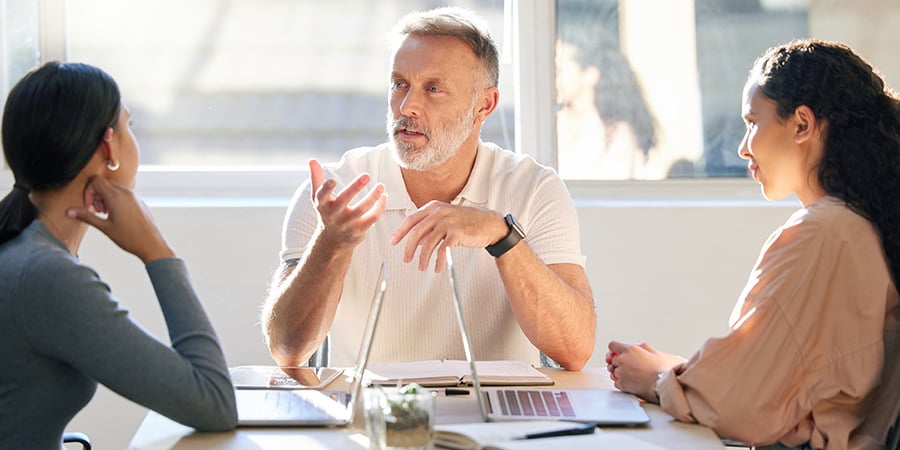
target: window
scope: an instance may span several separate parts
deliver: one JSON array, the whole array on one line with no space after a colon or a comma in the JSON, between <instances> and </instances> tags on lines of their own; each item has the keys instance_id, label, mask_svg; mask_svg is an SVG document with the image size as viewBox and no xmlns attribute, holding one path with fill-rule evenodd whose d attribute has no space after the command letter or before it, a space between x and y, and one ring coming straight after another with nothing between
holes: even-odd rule
<instances>
[{"instance_id":1,"label":"window","mask_svg":"<svg viewBox=\"0 0 900 450\"><path fill-rule=\"evenodd\" d=\"M5 104L6 93L13 83L23 75L40 60L39 18L37 2L12 2L0 0L0 93Z\"/></svg>"},{"instance_id":2,"label":"window","mask_svg":"<svg viewBox=\"0 0 900 450\"><path fill-rule=\"evenodd\" d=\"M557 0L556 66L558 167L562 176L569 179L613 180L736 177L746 177L746 164L736 154L745 129L739 116L740 95L752 62L767 48L795 38L813 37L845 41L883 71L896 74L900 66L893 53L900 34L888 21L900 19L900 4L887 0L872 2L843 2L835 0L680 0L658 1L620 0Z\"/></svg>"},{"instance_id":3,"label":"window","mask_svg":"<svg viewBox=\"0 0 900 450\"><path fill-rule=\"evenodd\" d=\"M67 30L70 60L88 62L104 69L117 80L134 117L134 127L141 146L143 166L182 167L304 167L311 156L331 162L353 147L376 145L386 140L385 124L389 67L386 33L405 12L432 7L433 2L425 0L372 1L368 0L316 1L278 0L159 0L139 2L112 0L67 0ZM484 137L511 148L513 99L505 95L499 111L485 126ZM485 17L500 46L503 38L503 0L470 2L468 6ZM511 70L507 70L503 83L510 84Z\"/></svg>"},{"instance_id":4,"label":"window","mask_svg":"<svg viewBox=\"0 0 900 450\"><path fill-rule=\"evenodd\" d=\"M32 2L0 0L0 91L5 89L38 61L64 58L96 64L116 78L133 113L143 161L138 187L144 197L277 197L279 202L298 185L298 173L311 156L333 161L349 148L384 142L388 57L384 35L404 12L436 6L432 0L338 0L327 2L308 0L165 0L122 2L115 0L43 0ZM539 162L558 168L576 197L627 197L710 196L727 199L736 194L733 186L757 200L757 188L745 179L745 165L735 154L743 130L738 112L741 89L752 60L768 46L796 37L811 36L848 42L881 70L893 87L900 78L900 62L894 56L894 43L900 41L900 30L890 25L900 20L900 6L895 1L845 2L834 0L566 0L551 1L471 0L455 2L484 16L505 57L501 73L501 105L485 124L483 139L533 155ZM575 82L590 65L589 56L601 58L596 72L599 118L579 119L571 108L577 101Z\"/></svg>"},{"instance_id":5,"label":"window","mask_svg":"<svg viewBox=\"0 0 900 450\"><path fill-rule=\"evenodd\" d=\"M0 63L9 85L37 63L54 59L91 63L114 76L133 115L135 132L141 146L142 163L136 187L141 195L156 205L225 206L283 205L301 180L309 157L331 162L351 147L384 143L389 61L385 35L404 13L438 6L431 0L339 0L324 2L312 0L164 0L121 2L117 0L45 0L26 2L0 0L1 37L6 48L0 47ZM510 149L515 146L513 68L506 63L501 69L501 103L483 127L483 137ZM486 21L501 50L507 43L508 20L504 0L468 0L457 5L477 11ZM40 48L30 59L12 59L36 40ZM27 28L31 41L19 38L6 24ZM0 170L0 184L12 178L8 170Z\"/></svg>"}]
</instances>

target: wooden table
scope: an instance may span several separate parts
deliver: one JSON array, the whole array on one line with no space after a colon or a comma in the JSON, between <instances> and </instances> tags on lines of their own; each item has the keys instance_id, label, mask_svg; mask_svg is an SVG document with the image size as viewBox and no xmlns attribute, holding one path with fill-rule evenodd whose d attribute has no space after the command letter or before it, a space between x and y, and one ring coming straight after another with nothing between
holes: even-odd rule
<instances>
[{"instance_id":1,"label":"wooden table","mask_svg":"<svg viewBox=\"0 0 900 450\"><path fill-rule=\"evenodd\" d=\"M342 428L239 428L231 432L213 433L200 433L172 421L154 412L148 414L131 441L129 450L197 450L216 449L220 450L329 449L368 449L368 441L361 412L357 411L354 422L351 426ZM686 450L720 450L726 448L712 430L702 426L677 422L655 405L643 404L651 419L649 425L638 427L602 428L605 433L626 433L632 437L667 449ZM576 372L547 369L540 369L554 380L556 388L579 389L613 389L605 368L591 368ZM481 418L474 396L440 396L437 403L436 420L437 424L476 422ZM329 389L335 389L348 380L333 382Z\"/></svg>"}]
</instances>

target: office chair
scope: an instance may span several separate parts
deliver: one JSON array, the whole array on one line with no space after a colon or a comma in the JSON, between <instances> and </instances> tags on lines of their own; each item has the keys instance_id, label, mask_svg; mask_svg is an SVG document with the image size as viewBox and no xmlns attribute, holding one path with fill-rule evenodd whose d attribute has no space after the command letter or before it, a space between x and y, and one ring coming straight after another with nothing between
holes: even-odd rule
<instances>
[{"instance_id":1,"label":"office chair","mask_svg":"<svg viewBox=\"0 0 900 450\"><path fill-rule=\"evenodd\" d=\"M893 424L889 426L886 436L885 445L885 450L900 450L900 413L896 404L900 399L896 395L883 397L886 398L893 398L888 402L894 402L894 406L888 409L889 414L898 414L893 419ZM886 381L888 388L886 392L893 393L900 391L900 353L897 353L887 358L885 370ZM900 336L895 336L893 347L895 352L900 352ZM893 359L893 365L891 365L891 359ZM891 422L886 421L888 425Z\"/></svg>"},{"instance_id":2,"label":"office chair","mask_svg":"<svg viewBox=\"0 0 900 450\"><path fill-rule=\"evenodd\" d=\"M899 414L893 426L889 430L887 435L886 446L886 450L900 450L900 416Z\"/></svg>"},{"instance_id":3,"label":"office chair","mask_svg":"<svg viewBox=\"0 0 900 450\"><path fill-rule=\"evenodd\" d=\"M90 440L88 436L82 433L72 432L64 433L63 438L63 443L77 443L81 444L83 450L91 450L92 446Z\"/></svg>"},{"instance_id":4,"label":"office chair","mask_svg":"<svg viewBox=\"0 0 900 450\"><path fill-rule=\"evenodd\" d=\"M562 369L561 365L551 358L542 352L540 352L540 363L542 368Z\"/></svg>"},{"instance_id":5,"label":"office chair","mask_svg":"<svg viewBox=\"0 0 900 450\"><path fill-rule=\"evenodd\" d=\"M330 351L329 344L330 336L327 334L319 349L314 352L309 359L307 363L307 367L328 367L330 360Z\"/></svg>"}]
</instances>

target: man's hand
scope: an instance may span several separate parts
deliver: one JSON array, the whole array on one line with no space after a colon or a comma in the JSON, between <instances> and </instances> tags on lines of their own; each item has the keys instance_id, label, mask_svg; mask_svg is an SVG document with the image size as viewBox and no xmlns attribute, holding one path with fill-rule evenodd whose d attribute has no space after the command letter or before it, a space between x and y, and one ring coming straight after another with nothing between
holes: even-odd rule
<instances>
[{"instance_id":1,"label":"man's hand","mask_svg":"<svg viewBox=\"0 0 900 450\"><path fill-rule=\"evenodd\" d=\"M361 174L340 192L335 193L336 183L334 179L325 179L324 169L317 160L311 159L309 163L312 199L323 225L319 238L324 239L335 248L346 246L353 248L363 241L369 228L378 220L386 206L387 196L384 192L385 186L378 182L358 203L351 205L350 202L364 190L371 180L371 175Z\"/></svg>"},{"instance_id":2,"label":"man's hand","mask_svg":"<svg viewBox=\"0 0 900 450\"><path fill-rule=\"evenodd\" d=\"M405 238L404 262L411 262L417 250L419 251L419 270L423 271L427 269L432 254L436 254L435 272L441 272L446 265L446 249L459 246L472 248L485 247L502 239L508 232L508 228L502 215L494 211L480 208L453 205L433 200L405 219L394 233L391 240L391 245L396 245Z\"/></svg>"}]
</instances>

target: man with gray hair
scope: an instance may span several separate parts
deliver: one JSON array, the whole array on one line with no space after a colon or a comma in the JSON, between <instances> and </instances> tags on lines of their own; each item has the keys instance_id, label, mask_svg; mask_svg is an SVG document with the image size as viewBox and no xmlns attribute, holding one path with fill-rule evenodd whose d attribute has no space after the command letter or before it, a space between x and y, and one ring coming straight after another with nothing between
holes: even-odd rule
<instances>
[{"instance_id":1,"label":"man with gray hair","mask_svg":"<svg viewBox=\"0 0 900 450\"><path fill-rule=\"evenodd\" d=\"M378 362L465 358L453 307L445 251L451 251L457 283L477 360L517 359L537 364L541 352L571 371L582 368L593 352L595 320L593 297L584 268L576 212L564 184L552 169L537 164L533 159L480 141L481 125L498 105L499 57L497 47L479 17L466 10L451 7L409 14L395 27L387 120L388 143L348 151L338 163L325 167L311 159L309 180L299 187L285 216L281 261L262 311L262 325L272 357L281 365L303 365L329 335L331 365L353 365L380 266L387 263L388 286L371 360Z\"/></svg>"}]
</instances>

